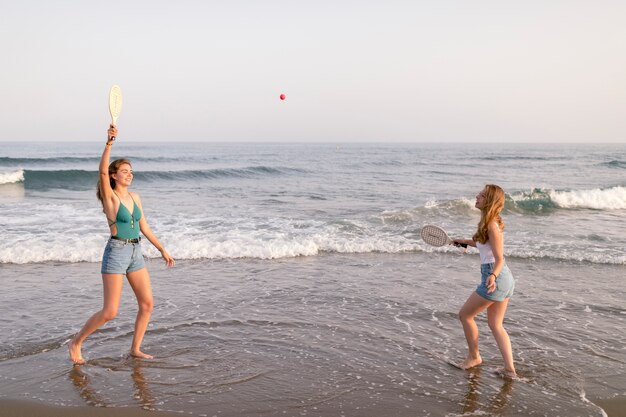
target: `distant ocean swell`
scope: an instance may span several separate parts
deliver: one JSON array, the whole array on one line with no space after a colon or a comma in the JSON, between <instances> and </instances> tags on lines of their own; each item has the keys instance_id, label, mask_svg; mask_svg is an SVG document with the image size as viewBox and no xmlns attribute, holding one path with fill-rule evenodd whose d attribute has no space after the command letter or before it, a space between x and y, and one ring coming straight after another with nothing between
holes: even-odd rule
<instances>
[{"instance_id":1,"label":"distant ocean swell","mask_svg":"<svg viewBox=\"0 0 626 417\"><path fill-rule=\"evenodd\" d=\"M22 157L18 158L6 157L0 157L0 166L16 167L21 167L25 165L30 165L34 164L39 165L54 165L58 164L61 165L81 163L91 163L97 166L100 159L99 157L64 157L36 158Z\"/></svg>"},{"instance_id":2,"label":"distant ocean swell","mask_svg":"<svg viewBox=\"0 0 626 417\"><path fill-rule=\"evenodd\" d=\"M622 186L613 187L584 190L559 190L535 188L529 191L515 192L507 196L505 211L527 214L549 212L558 209L626 210L626 187ZM97 171L73 170L28 170L19 169L0 173L0 184L23 183L26 189L38 190L59 188L70 189L84 189L94 187L97 180ZM261 178L267 176L305 175L307 170L285 167L249 166L250 167L197 170L165 171L145 171L134 174L138 181L177 181L234 178ZM430 207L465 211L473 206L473 200L460 198L462 199L443 202L430 202Z\"/></svg>"},{"instance_id":3,"label":"distant ocean swell","mask_svg":"<svg viewBox=\"0 0 626 417\"><path fill-rule=\"evenodd\" d=\"M617 168L626 169L626 161L614 160L607 163L605 164L609 167L613 168Z\"/></svg>"},{"instance_id":4,"label":"distant ocean swell","mask_svg":"<svg viewBox=\"0 0 626 417\"><path fill-rule=\"evenodd\" d=\"M84 156L86 157L72 156L42 157L0 157L0 167L22 167L25 165L52 165L67 166L67 164L77 164L87 163L97 166L101 157L97 154L94 156ZM182 161L182 158L162 156L122 155L112 155L112 159L124 157L129 159L134 162L156 162L160 163L175 162L198 161L213 162L219 160L219 157L207 155L202 156L196 155L186 155ZM569 161L571 157L565 156L542 156L499 155L495 156L489 156L477 157L476 159L484 161L536 161L540 162L555 161ZM390 161L368 161L362 162L366 165L377 166L386 166L427 165L429 163L411 160L409 163L396 160ZM605 166L619 168L626 168L626 161L614 159L606 162L600 162L598 166Z\"/></svg>"},{"instance_id":5,"label":"distant ocean swell","mask_svg":"<svg viewBox=\"0 0 626 417\"><path fill-rule=\"evenodd\" d=\"M75 188L82 189L95 186L98 178L98 171L77 170L28 170L19 169L0 173L0 185L12 183L23 183L27 189L37 190L58 188L71 189ZM285 167L248 166L250 167L197 170L165 171L144 171L135 173L135 178L140 181L181 181L193 179L245 178L251 178L269 176L300 174L307 171Z\"/></svg>"},{"instance_id":6,"label":"distant ocean swell","mask_svg":"<svg viewBox=\"0 0 626 417\"><path fill-rule=\"evenodd\" d=\"M28 166L51 165L66 166L69 164L88 164L97 167L100 160L100 156L86 157L76 157L64 156L62 157L40 157L36 158L24 157L15 158L13 157L0 157L0 167L21 167ZM168 162L180 162L179 158L163 157L128 156L127 158L134 162L155 162L159 163ZM216 157L204 157L202 158L186 158L192 160L201 160L207 162L216 160ZM113 160L123 156L112 156Z\"/></svg>"}]
</instances>

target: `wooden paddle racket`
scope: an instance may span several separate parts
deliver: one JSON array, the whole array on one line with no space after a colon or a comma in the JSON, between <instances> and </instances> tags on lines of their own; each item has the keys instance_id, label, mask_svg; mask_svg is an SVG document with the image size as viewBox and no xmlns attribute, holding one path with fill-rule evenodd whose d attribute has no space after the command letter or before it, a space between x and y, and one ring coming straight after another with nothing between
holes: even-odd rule
<instances>
[{"instance_id":1,"label":"wooden paddle racket","mask_svg":"<svg viewBox=\"0 0 626 417\"><path fill-rule=\"evenodd\" d=\"M467 248L468 244L456 243L447 235L444 229L434 225L425 225L421 231L421 237L426 243L430 245L439 247L452 244L455 246L460 247Z\"/></svg>"},{"instance_id":2,"label":"wooden paddle racket","mask_svg":"<svg viewBox=\"0 0 626 417\"><path fill-rule=\"evenodd\" d=\"M122 104L122 95L120 87L117 85L113 85L110 90L109 97L109 109L113 126L116 126L117 120L121 112Z\"/></svg>"}]
</instances>

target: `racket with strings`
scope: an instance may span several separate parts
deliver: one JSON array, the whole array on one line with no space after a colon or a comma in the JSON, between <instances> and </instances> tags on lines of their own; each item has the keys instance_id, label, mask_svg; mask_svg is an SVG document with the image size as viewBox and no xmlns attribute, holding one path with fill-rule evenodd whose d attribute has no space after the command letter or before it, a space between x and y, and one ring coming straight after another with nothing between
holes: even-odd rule
<instances>
[{"instance_id":1,"label":"racket with strings","mask_svg":"<svg viewBox=\"0 0 626 417\"><path fill-rule=\"evenodd\" d=\"M117 123L117 119L121 113L122 103L122 95L120 87L117 85L113 85L110 90L109 97L109 110L111 117L111 124L115 127Z\"/></svg>"},{"instance_id":2,"label":"racket with strings","mask_svg":"<svg viewBox=\"0 0 626 417\"><path fill-rule=\"evenodd\" d=\"M421 237L428 245L439 247L452 244L453 245L459 247L467 248L468 245L463 243L455 243L447 234L444 229L434 225L425 225L421 231Z\"/></svg>"}]
</instances>

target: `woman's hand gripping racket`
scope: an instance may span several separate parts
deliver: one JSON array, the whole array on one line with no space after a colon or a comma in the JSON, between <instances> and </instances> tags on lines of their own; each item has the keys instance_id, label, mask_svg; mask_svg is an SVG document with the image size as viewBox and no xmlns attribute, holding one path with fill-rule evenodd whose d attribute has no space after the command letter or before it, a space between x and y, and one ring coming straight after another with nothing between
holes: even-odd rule
<instances>
[{"instance_id":1,"label":"woman's hand gripping racket","mask_svg":"<svg viewBox=\"0 0 626 417\"><path fill-rule=\"evenodd\" d=\"M434 246L439 247L452 244L453 245L459 247L467 248L468 245L463 243L455 243L447 234L443 229L437 226L433 225L425 225L421 231L421 236L424 241L428 244Z\"/></svg>"},{"instance_id":2,"label":"woman's hand gripping racket","mask_svg":"<svg viewBox=\"0 0 626 417\"><path fill-rule=\"evenodd\" d=\"M111 124L114 128L116 126L117 120L121 112L122 102L122 95L120 87L117 85L112 85L109 95L109 109L111 117ZM114 141L115 137L112 138Z\"/></svg>"}]
</instances>

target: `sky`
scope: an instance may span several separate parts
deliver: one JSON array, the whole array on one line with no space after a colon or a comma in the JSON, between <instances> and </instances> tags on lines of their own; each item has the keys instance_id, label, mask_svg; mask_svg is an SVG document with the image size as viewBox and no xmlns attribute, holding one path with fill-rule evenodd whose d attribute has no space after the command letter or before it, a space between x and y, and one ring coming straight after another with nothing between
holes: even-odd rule
<instances>
[{"instance_id":1,"label":"sky","mask_svg":"<svg viewBox=\"0 0 626 417\"><path fill-rule=\"evenodd\" d=\"M259 0L78 1L0 0L0 34L2 99L0 103L1 141L104 141L110 117L108 113L108 92L113 83L121 86L124 107L118 120L119 138L134 141L273 142L536 142L626 143L626 0L427 1Z\"/></svg>"}]
</instances>

